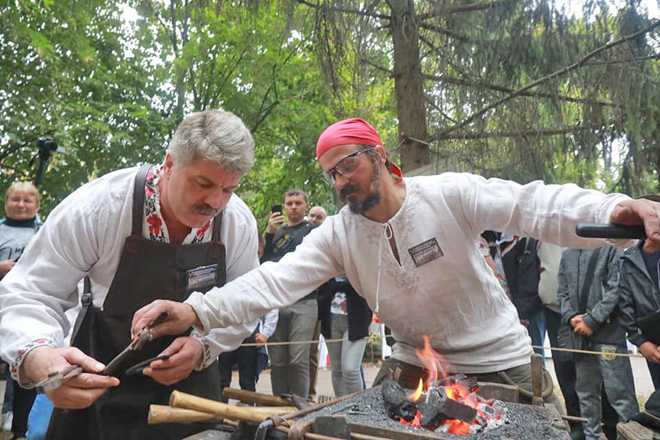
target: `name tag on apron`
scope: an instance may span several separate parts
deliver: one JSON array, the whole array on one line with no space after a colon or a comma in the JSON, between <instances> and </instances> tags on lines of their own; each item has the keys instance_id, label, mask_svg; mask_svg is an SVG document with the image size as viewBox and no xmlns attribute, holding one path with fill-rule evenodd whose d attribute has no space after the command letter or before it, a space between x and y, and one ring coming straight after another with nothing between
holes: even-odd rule
<instances>
[{"instance_id":1,"label":"name tag on apron","mask_svg":"<svg viewBox=\"0 0 660 440\"><path fill-rule=\"evenodd\" d=\"M444 255L436 239L432 238L424 242L409 249L408 250L414 262L417 267L439 258Z\"/></svg>"},{"instance_id":2,"label":"name tag on apron","mask_svg":"<svg viewBox=\"0 0 660 440\"><path fill-rule=\"evenodd\" d=\"M202 266L186 271L186 290L189 292L209 287L216 286L217 278L218 264L211 264L213 265Z\"/></svg>"}]
</instances>

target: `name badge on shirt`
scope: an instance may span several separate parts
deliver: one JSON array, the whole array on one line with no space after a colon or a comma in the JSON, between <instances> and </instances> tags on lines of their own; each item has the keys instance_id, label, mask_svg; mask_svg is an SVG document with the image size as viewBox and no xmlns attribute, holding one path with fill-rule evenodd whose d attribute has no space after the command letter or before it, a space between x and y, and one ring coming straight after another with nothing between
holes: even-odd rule
<instances>
[{"instance_id":1,"label":"name badge on shirt","mask_svg":"<svg viewBox=\"0 0 660 440\"><path fill-rule=\"evenodd\" d=\"M211 264L213 265L202 266L186 271L186 290L190 292L207 287L216 286L218 264Z\"/></svg>"},{"instance_id":2,"label":"name badge on shirt","mask_svg":"<svg viewBox=\"0 0 660 440\"><path fill-rule=\"evenodd\" d=\"M424 242L409 249L408 250L414 262L417 267L439 258L444 255L435 237Z\"/></svg>"}]
</instances>

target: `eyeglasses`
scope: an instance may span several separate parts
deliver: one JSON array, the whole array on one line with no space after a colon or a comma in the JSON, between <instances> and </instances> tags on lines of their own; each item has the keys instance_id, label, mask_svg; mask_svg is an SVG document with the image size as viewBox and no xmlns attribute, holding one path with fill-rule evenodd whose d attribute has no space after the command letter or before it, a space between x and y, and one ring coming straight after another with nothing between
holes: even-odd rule
<instances>
[{"instance_id":1,"label":"eyeglasses","mask_svg":"<svg viewBox=\"0 0 660 440\"><path fill-rule=\"evenodd\" d=\"M336 175L344 176L347 177L351 175L359 165L359 155L363 153L372 151L376 148L371 146L371 148L360 150L347 155L338 161L336 165L329 170L321 172L321 176L328 181L334 184L336 180Z\"/></svg>"}]
</instances>

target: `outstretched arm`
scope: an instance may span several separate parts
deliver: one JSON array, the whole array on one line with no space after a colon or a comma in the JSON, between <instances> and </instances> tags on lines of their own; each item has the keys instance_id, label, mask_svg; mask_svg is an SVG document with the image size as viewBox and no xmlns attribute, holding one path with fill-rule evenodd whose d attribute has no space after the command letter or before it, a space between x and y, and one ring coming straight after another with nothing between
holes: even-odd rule
<instances>
[{"instance_id":1,"label":"outstretched arm","mask_svg":"<svg viewBox=\"0 0 660 440\"><path fill-rule=\"evenodd\" d=\"M645 199L632 199L619 202L615 207L610 216L611 223L623 225L636 225L643 224L648 238L645 242L644 246L644 250L649 253L660 251L660 203Z\"/></svg>"}]
</instances>

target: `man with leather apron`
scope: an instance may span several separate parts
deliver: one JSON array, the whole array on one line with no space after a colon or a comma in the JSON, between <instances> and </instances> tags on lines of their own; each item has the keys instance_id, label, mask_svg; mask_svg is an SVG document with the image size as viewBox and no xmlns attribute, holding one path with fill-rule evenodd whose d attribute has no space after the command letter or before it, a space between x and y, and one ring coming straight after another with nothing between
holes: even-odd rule
<instances>
[{"instance_id":1,"label":"man with leather apron","mask_svg":"<svg viewBox=\"0 0 660 440\"><path fill-rule=\"evenodd\" d=\"M30 386L73 364L82 365L84 372L47 394L55 406L47 439L136 439L153 438L180 439L206 428L198 425L146 425L149 404L166 404L173 389L213 399L220 399L219 373L215 361L219 353L234 348L255 329L256 322L222 330L219 334L203 337L190 330L171 338L151 341L122 359L110 376L101 371L131 343L130 323L134 312L155 299L184 301L192 291L205 292L258 266L256 222L244 203L232 193L252 162L254 145L248 131L239 119L227 112L209 111L191 115L177 129L162 167L143 166L139 171L125 170L113 173L84 186L52 212L54 220L43 241L36 237L36 251L25 253L31 266L23 268L26 285L12 280L0 290L0 303L23 311L24 320L38 319L39 312L46 309L40 328L29 324L19 328L10 312L0 326L0 338L4 349L6 334L30 343L17 350L15 359L2 352L12 363L12 372L22 386ZM72 279L80 279L78 267L83 266L91 281L82 298L83 310L76 324L72 345L77 348L57 348L57 333L47 336L49 317L76 301L53 291L51 295L33 270L41 266L41 271L49 270L52 284L67 288ZM77 207L99 191L109 200L80 210L94 219L79 218ZM126 371L137 364L160 355L168 355L169 359L155 360L136 372ZM73 229L78 239L68 244L74 250L58 249L58 245L67 246L66 229ZM42 298L38 310L34 308L34 298ZM120 211L118 215L108 207L116 205ZM115 267L114 274L107 272L110 266ZM38 330L45 336L35 339ZM113 212L95 212L105 209Z\"/></svg>"}]
</instances>

